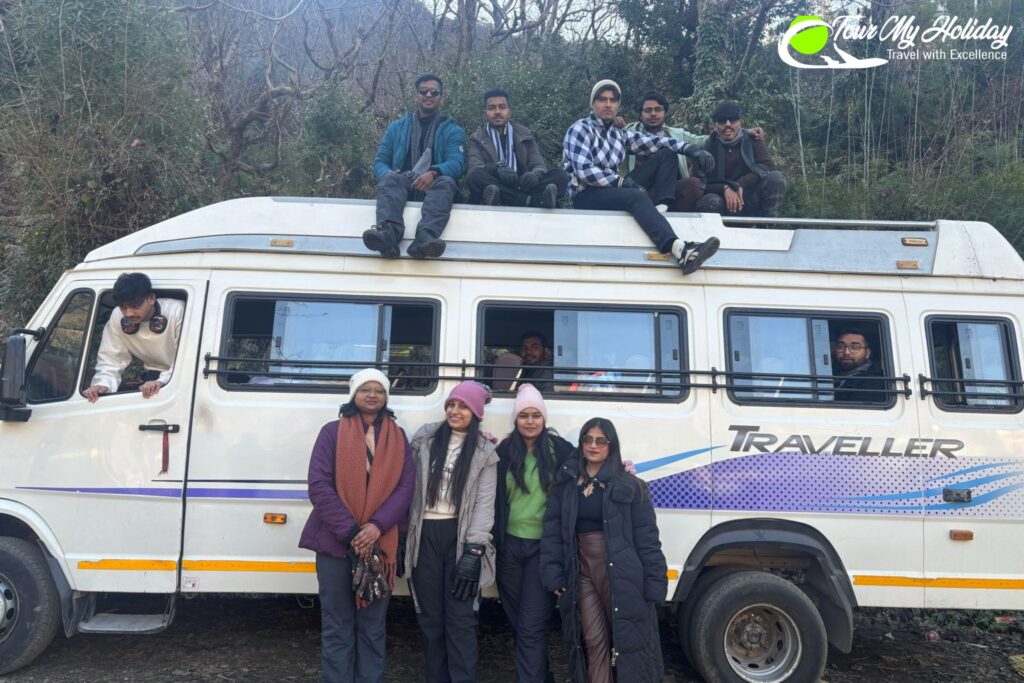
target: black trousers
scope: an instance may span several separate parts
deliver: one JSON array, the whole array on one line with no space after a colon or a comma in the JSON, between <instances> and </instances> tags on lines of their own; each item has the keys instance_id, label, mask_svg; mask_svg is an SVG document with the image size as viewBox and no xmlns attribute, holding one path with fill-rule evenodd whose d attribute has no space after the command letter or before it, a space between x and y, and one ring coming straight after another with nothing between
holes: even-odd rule
<instances>
[{"instance_id":1,"label":"black trousers","mask_svg":"<svg viewBox=\"0 0 1024 683\"><path fill-rule=\"evenodd\" d=\"M667 148L661 148L654 154L646 159L644 163L636 166L628 175L634 182L648 190L654 204L664 204L671 206L675 199L675 184L679 174L678 157L677 153Z\"/></svg>"},{"instance_id":2,"label":"black trousers","mask_svg":"<svg viewBox=\"0 0 1024 683\"><path fill-rule=\"evenodd\" d=\"M497 185L500 190L500 201L503 206L541 206L542 192L547 184L554 184L557 188L557 194L559 198L565 195L569 180L568 176L562 169L553 169L546 172L542 177L532 193L527 193L502 183L497 174L481 166L471 168L466 177L466 182L470 192L469 202L473 204L482 204L482 195L485 188L489 185Z\"/></svg>"},{"instance_id":3,"label":"black trousers","mask_svg":"<svg viewBox=\"0 0 1024 683\"><path fill-rule=\"evenodd\" d=\"M453 178L446 176L439 176L424 194L411 189L412 178L408 174L391 171L382 178L378 186L376 205L377 224L392 229L399 243L404 235L404 226L403 213L406 202L422 199L421 218L416 229L416 237L426 233L433 237L440 237L450 218L451 207L459 192L457 183Z\"/></svg>"},{"instance_id":4,"label":"black trousers","mask_svg":"<svg viewBox=\"0 0 1024 683\"><path fill-rule=\"evenodd\" d=\"M671 249L672 243L678 238L665 218L655 207L646 190L642 188L598 187L591 186L577 193L573 201L573 206L578 209L589 210L622 210L631 214L661 253L668 253Z\"/></svg>"},{"instance_id":5,"label":"black trousers","mask_svg":"<svg viewBox=\"0 0 1024 683\"><path fill-rule=\"evenodd\" d=\"M781 203L787 188L787 178L779 171L771 171L757 184L744 190L744 205L740 212L734 215L757 217L773 217L778 216ZM698 212L728 214L723 196L712 193L706 193L697 201L695 207Z\"/></svg>"},{"instance_id":6,"label":"black trousers","mask_svg":"<svg viewBox=\"0 0 1024 683\"><path fill-rule=\"evenodd\" d=\"M475 599L457 600L451 594L456 563L457 535L457 519L423 520L418 555L411 576L418 622L423 636L426 662L426 682L431 683L473 683L476 679L477 653L477 615L475 609Z\"/></svg>"},{"instance_id":7,"label":"black trousers","mask_svg":"<svg viewBox=\"0 0 1024 683\"><path fill-rule=\"evenodd\" d=\"M348 558L340 559L321 553L316 553L316 565L321 606L322 636L322 670L320 679L322 683L380 683L384 680L385 658L386 618L389 598L378 600L367 607L357 610L352 586L352 563Z\"/></svg>"},{"instance_id":8,"label":"black trousers","mask_svg":"<svg viewBox=\"0 0 1024 683\"><path fill-rule=\"evenodd\" d=\"M547 640L550 619L555 605L555 596L544 589L540 579L539 560L539 540L525 539L505 534L497 561L497 587L504 610L515 635L515 662L517 683L544 683L550 679L547 651Z\"/></svg>"}]
</instances>

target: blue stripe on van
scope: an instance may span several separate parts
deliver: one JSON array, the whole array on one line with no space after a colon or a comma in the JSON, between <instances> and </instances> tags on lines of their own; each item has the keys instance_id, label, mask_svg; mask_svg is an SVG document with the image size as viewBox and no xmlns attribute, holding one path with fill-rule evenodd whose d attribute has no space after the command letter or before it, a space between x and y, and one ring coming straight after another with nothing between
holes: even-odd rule
<instances>
[{"instance_id":1,"label":"blue stripe on van","mask_svg":"<svg viewBox=\"0 0 1024 683\"><path fill-rule=\"evenodd\" d=\"M290 499L299 500L308 500L308 495L306 489L242 489L220 488L198 488L188 487L187 492L188 497L201 498L253 499L280 500ZM68 493L78 493L108 495L165 497L180 498L182 494L181 488L131 487L42 487L24 486L16 489Z\"/></svg>"},{"instance_id":2,"label":"blue stripe on van","mask_svg":"<svg viewBox=\"0 0 1024 683\"><path fill-rule=\"evenodd\" d=\"M657 459L636 464L636 470L638 474L658 468L698 455L723 447L719 445L680 453L667 456Z\"/></svg>"}]
</instances>

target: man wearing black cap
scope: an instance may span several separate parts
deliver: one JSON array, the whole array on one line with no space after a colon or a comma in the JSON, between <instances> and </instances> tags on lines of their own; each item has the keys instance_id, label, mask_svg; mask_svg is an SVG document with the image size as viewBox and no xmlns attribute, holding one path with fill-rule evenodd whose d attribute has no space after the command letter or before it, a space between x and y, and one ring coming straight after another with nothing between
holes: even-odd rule
<instances>
[{"instance_id":1,"label":"man wearing black cap","mask_svg":"<svg viewBox=\"0 0 1024 683\"><path fill-rule=\"evenodd\" d=\"M752 216L777 216L787 185L786 177L777 170L763 141L755 138L742 129L742 113L740 105L733 101L721 101L712 113L714 129L704 147L715 159L714 170L706 174L697 169L697 177L691 177L682 184L680 195L681 210L695 210L699 212Z\"/></svg>"},{"instance_id":2,"label":"man wearing black cap","mask_svg":"<svg viewBox=\"0 0 1024 683\"><path fill-rule=\"evenodd\" d=\"M649 135L616 127L615 122L621 98L621 90L615 81L601 80L592 87L590 100L592 112L589 116L576 122L569 128L563 141L563 167L570 177L570 194L575 208L587 210L624 210L631 214L661 253L671 253L677 260L684 276L694 272L718 250L719 240L713 237L701 243L685 242L677 237L667 220L656 208L646 190L628 176L619 175L618 170L627 154L643 152L652 155L663 149L690 157L696 167L707 173L713 171L714 159L697 145L666 137Z\"/></svg>"}]
</instances>

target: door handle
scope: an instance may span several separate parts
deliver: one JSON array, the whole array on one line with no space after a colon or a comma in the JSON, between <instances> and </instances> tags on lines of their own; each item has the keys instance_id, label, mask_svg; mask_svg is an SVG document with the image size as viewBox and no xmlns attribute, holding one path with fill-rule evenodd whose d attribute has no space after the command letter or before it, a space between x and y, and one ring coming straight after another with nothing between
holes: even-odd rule
<instances>
[{"instance_id":1,"label":"door handle","mask_svg":"<svg viewBox=\"0 0 1024 683\"><path fill-rule=\"evenodd\" d=\"M972 502L972 489L944 488L942 494L944 502L955 503L968 503Z\"/></svg>"},{"instance_id":2,"label":"door handle","mask_svg":"<svg viewBox=\"0 0 1024 683\"><path fill-rule=\"evenodd\" d=\"M159 474L163 474L167 473L169 466L169 434L180 432L180 425L176 424L143 424L138 426L140 431L154 431L162 433L162 444L161 467Z\"/></svg>"}]
</instances>

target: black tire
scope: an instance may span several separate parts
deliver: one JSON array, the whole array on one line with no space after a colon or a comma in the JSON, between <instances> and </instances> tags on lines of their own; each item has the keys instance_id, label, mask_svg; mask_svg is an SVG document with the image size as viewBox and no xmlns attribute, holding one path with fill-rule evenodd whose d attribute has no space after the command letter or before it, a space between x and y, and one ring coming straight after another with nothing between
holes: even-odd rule
<instances>
[{"instance_id":1,"label":"black tire","mask_svg":"<svg viewBox=\"0 0 1024 683\"><path fill-rule=\"evenodd\" d=\"M784 681L803 683L819 680L825 666L827 654L827 636L823 622L812 601L795 585L775 575L761 571L742 571L725 576L714 582L698 603L691 619L694 665L708 683L780 683Z\"/></svg>"},{"instance_id":2,"label":"black tire","mask_svg":"<svg viewBox=\"0 0 1024 683\"><path fill-rule=\"evenodd\" d=\"M53 639L61 623L61 614L59 594L42 552L32 543L17 538L0 537L0 620L0 676L25 666L41 653Z\"/></svg>"},{"instance_id":3,"label":"black tire","mask_svg":"<svg viewBox=\"0 0 1024 683\"><path fill-rule=\"evenodd\" d=\"M691 635L694 631L692 619L697 605L706 594L713 584L726 576L743 571L749 571L749 567L737 566L721 566L705 569L697 579L686 600L682 602L678 610L678 629L681 647L686 660L692 665L694 664L693 651L693 640Z\"/></svg>"}]
</instances>

